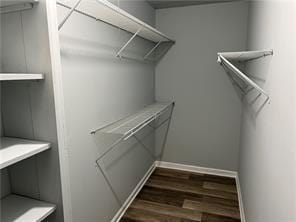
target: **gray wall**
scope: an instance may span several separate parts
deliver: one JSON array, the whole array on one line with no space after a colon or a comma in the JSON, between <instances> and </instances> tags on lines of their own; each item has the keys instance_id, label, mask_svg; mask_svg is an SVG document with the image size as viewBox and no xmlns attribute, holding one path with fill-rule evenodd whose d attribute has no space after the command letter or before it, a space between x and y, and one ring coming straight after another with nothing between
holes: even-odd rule
<instances>
[{"instance_id":1,"label":"gray wall","mask_svg":"<svg viewBox=\"0 0 296 222\"><path fill-rule=\"evenodd\" d=\"M3 135L8 136L47 141L52 142L52 149L13 165L6 170L1 171L1 174L6 175L5 180L7 185L11 185L11 192L22 195L47 201L58 205L56 212L49 221L63 221L62 200L60 183L59 164L54 103L53 88L53 83L51 77L51 70L50 57L45 5L45 0L41 0L34 9L21 12L12 13L1 15L1 36L2 40L1 55L2 72L39 73L45 74L45 81L25 81L3 82L1 90L1 109L3 120ZM6 185L3 195L7 194L9 190ZM10 182L8 180L7 173L9 174Z\"/></svg>"},{"instance_id":2,"label":"gray wall","mask_svg":"<svg viewBox=\"0 0 296 222\"><path fill-rule=\"evenodd\" d=\"M62 69L64 94L67 138L67 150L69 157L70 180L73 221L95 221L106 222L110 221L120 207L117 203L101 173L94 162L106 148L97 137L90 134L91 131L133 113L154 101L154 66L135 60L120 60L115 57L117 51L132 35L102 22L94 20L80 14L74 13L59 33L61 48ZM122 202L127 198L153 162L147 151L132 138L126 142L121 144L101 162L117 194ZM125 2L119 1L119 6L124 5L124 9L130 11L141 19L148 20L150 24L154 24L154 12L145 1L133 2ZM140 58L154 45L142 39L137 38L126 51L128 55L135 58ZM141 137L146 145L154 149L154 135L148 128ZM59 20L68 11L59 6L58 10Z\"/></svg>"},{"instance_id":3,"label":"gray wall","mask_svg":"<svg viewBox=\"0 0 296 222\"><path fill-rule=\"evenodd\" d=\"M226 3L157 10L156 23L159 29L176 39L176 44L161 61L156 68L156 100L176 100L176 106L164 156L164 160L174 162L230 170L237 170L240 131L241 101L223 69L216 63L218 51L244 50L246 46L247 17L248 9L246 2Z\"/></svg>"},{"instance_id":4,"label":"gray wall","mask_svg":"<svg viewBox=\"0 0 296 222\"><path fill-rule=\"evenodd\" d=\"M255 95L251 93L245 103L242 120L240 160L239 173L243 196L246 218L248 222L276 221L285 222L292 222L296 221L296 165L295 150L296 144L295 127L296 81L295 77L296 73L295 64L296 59L295 54L296 46L295 42L296 34L296 3L291 1L257 1L250 4L249 26L248 39L248 47L250 50L267 49L274 49L274 56L261 59L250 62L247 71L270 95L270 103L262 107L262 98L250 105Z\"/></svg>"}]
</instances>

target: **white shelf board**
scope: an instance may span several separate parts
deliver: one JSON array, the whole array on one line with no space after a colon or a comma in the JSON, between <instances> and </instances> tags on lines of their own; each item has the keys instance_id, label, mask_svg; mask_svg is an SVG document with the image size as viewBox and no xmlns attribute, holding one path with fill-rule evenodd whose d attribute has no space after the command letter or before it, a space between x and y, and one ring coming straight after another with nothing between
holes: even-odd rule
<instances>
[{"instance_id":1,"label":"white shelf board","mask_svg":"<svg viewBox=\"0 0 296 222\"><path fill-rule=\"evenodd\" d=\"M29 140L16 138L8 137L1 137L0 146L1 144L0 151L0 169L2 169L8 166L18 162L46 150L50 148L50 143Z\"/></svg>"},{"instance_id":2,"label":"white shelf board","mask_svg":"<svg viewBox=\"0 0 296 222\"><path fill-rule=\"evenodd\" d=\"M31 3L35 3L39 1L37 0L0 0L0 7L8 7L17 5Z\"/></svg>"},{"instance_id":3,"label":"white shelf board","mask_svg":"<svg viewBox=\"0 0 296 222\"><path fill-rule=\"evenodd\" d=\"M85 14L98 20L100 20L117 27L127 31L131 33L136 33L141 27L141 31L137 34L145 39L155 42L161 42L159 41L168 42L175 42L167 36L156 29L123 10L106 0L82 0L76 10L81 13ZM58 3L64 6L69 8L73 7L75 1L67 0L57 0Z\"/></svg>"},{"instance_id":4,"label":"white shelf board","mask_svg":"<svg viewBox=\"0 0 296 222\"><path fill-rule=\"evenodd\" d=\"M263 51L251 51L233 52L224 52L218 53L218 56L220 56L220 55L227 59L241 62L250 60L257 59L263 57L268 56L273 54L273 50L267 50Z\"/></svg>"},{"instance_id":5,"label":"white shelf board","mask_svg":"<svg viewBox=\"0 0 296 222\"><path fill-rule=\"evenodd\" d=\"M56 207L55 205L41 201L39 201L32 199L16 195L10 195L1 200L1 222L39 222L43 220L55 211Z\"/></svg>"},{"instance_id":6,"label":"white shelf board","mask_svg":"<svg viewBox=\"0 0 296 222\"><path fill-rule=\"evenodd\" d=\"M44 75L42 74L31 74L15 73L0 73L0 81L7 81L24 80L40 80L44 79Z\"/></svg>"},{"instance_id":7,"label":"white shelf board","mask_svg":"<svg viewBox=\"0 0 296 222\"><path fill-rule=\"evenodd\" d=\"M96 132L103 133L119 134L122 135L127 136L131 134L136 130L140 129L145 126L149 123L154 120L165 112L173 103L173 102L159 102L148 106L136 113L118 121L114 123L108 125L96 131Z\"/></svg>"}]
</instances>

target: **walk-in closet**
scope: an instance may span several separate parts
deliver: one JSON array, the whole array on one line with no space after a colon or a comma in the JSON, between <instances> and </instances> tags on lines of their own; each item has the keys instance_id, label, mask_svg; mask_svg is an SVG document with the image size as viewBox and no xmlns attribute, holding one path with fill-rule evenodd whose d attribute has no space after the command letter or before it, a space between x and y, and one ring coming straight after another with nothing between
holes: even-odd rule
<instances>
[{"instance_id":1,"label":"walk-in closet","mask_svg":"<svg viewBox=\"0 0 296 222\"><path fill-rule=\"evenodd\" d=\"M1 222L272 222L296 222L296 56L296 0L47 0L0 0L0 89L1 101L0 136Z\"/></svg>"}]
</instances>

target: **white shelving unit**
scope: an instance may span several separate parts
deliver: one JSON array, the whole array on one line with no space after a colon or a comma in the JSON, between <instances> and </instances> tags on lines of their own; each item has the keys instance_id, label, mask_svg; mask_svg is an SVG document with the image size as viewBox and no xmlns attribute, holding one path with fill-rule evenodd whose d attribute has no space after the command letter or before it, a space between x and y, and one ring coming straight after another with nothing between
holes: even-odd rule
<instances>
[{"instance_id":1,"label":"white shelving unit","mask_svg":"<svg viewBox=\"0 0 296 222\"><path fill-rule=\"evenodd\" d=\"M8 166L35 155L48 149L50 149L50 143L35 141L24 139L15 138L7 137L1 137L0 158L0 169L2 169Z\"/></svg>"},{"instance_id":2,"label":"white shelving unit","mask_svg":"<svg viewBox=\"0 0 296 222\"><path fill-rule=\"evenodd\" d=\"M18 73L0 73L0 81L8 81L25 80L42 80L44 79L44 75L42 74L34 74Z\"/></svg>"},{"instance_id":3,"label":"white shelving unit","mask_svg":"<svg viewBox=\"0 0 296 222\"><path fill-rule=\"evenodd\" d=\"M17 11L25 10L33 8L33 4L37 3L39 1L37 0L0 0L0 13L7 13Z\"/></svg>"},{"instance_id":4,"label":"white shelving unit","mask_svg":"<svg viewBox=\"0 0 296 222\"><path fill-rule=\"evenodd\" d=\"M218 63L219 63L230 70L240 79L248 86L257 90L260 94L261 95L262 94L266 97L267 101L269 99L269 95L256 83L251 79L244 73L235 66L232 62L246 62L252 60L257 59L268 56L273 55L273 50L265 50L263 51L253 51L233 52L226 52L218 53Z\"/></svg>"},{"instance_id":5,"label":"white shelving unit","mask_svg":"<svg viewBox=\"0 0 296 222\"><path fill-rule=\"evenodd\" d=\"M53 213L56 208L56 206L52 204L24 197L16 195L10 195L1 200L1 222L39 222L43 220L52 213Z\"/></svg>"}]
</instances>

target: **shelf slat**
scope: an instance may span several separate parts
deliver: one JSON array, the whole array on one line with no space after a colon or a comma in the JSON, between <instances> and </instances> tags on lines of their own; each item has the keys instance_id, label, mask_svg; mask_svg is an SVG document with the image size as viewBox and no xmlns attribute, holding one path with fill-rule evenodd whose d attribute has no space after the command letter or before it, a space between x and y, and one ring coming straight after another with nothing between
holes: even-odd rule
<instances>
[{"instance_id":1,"label":"shelf slat","mask_svg":"<svg viewBox=\"0 0 296 222\"><path fill-rule=\"evenodd\" d=\"M42 74L34 74L18 73L0 73L0 81L8 81L25 80L40 80L44 79L44 75Z\"/></svg>"},{"instance_id":2,"label":"shelf slat","mask_svg":"<svg viewBox=\"0 0 296 222\"><path fill-rule=\"evenodd\" d=\"M266 50L264 51L251 51L233 52L226 52L218 53L218 57L220 55L227 59L241 62L250 60L257 59L263 57L268 56L273 54L273 50Z\"/></svg>"},{"instance_id":3,"label":"shelf slat","mask_svg":"<svg viewBox=\"0 0 296 222\"><path fill-rule=\"evenodd\" d=\"M123 10L106 0L82 0L78 7L77 7L75 11L82 13L98 20L100 20L117 27L127 31L131 33L136 33L141 27L141 31L137 34L145 39L155 42L175 42L167 36L151 26ZM65 6L65 7L70 8L74 5L73 1L65 0L57 0L58 4Z\"/></svg>"},{"instance_id":4,"label":"shelf slat","mask_svg":"<svg viewBox=\"0 0 296 222\"><path fill-rule=\"evenodd\" d=\"M44 151L50 148L50 143L35 141L23 139L7 137L1 137L0 158L0 169L2 169L8 166L13 164L30 157L34 155Z\"/></svg>"},{"instance_id":5,"label":"shelf slat","mask_svg":"<svg viewBox=\"0 0 296 222\"><path fill-rule=\"evenodd\" d=\"M26 222L24 221L31 222L39 222L43 220L55 211L56 207L55 205L41 201L39 201L32 199L16 195L10 195L1 200L1 222L12 222L10 221L19 222Z\"/></svg>"}]
</instances>

